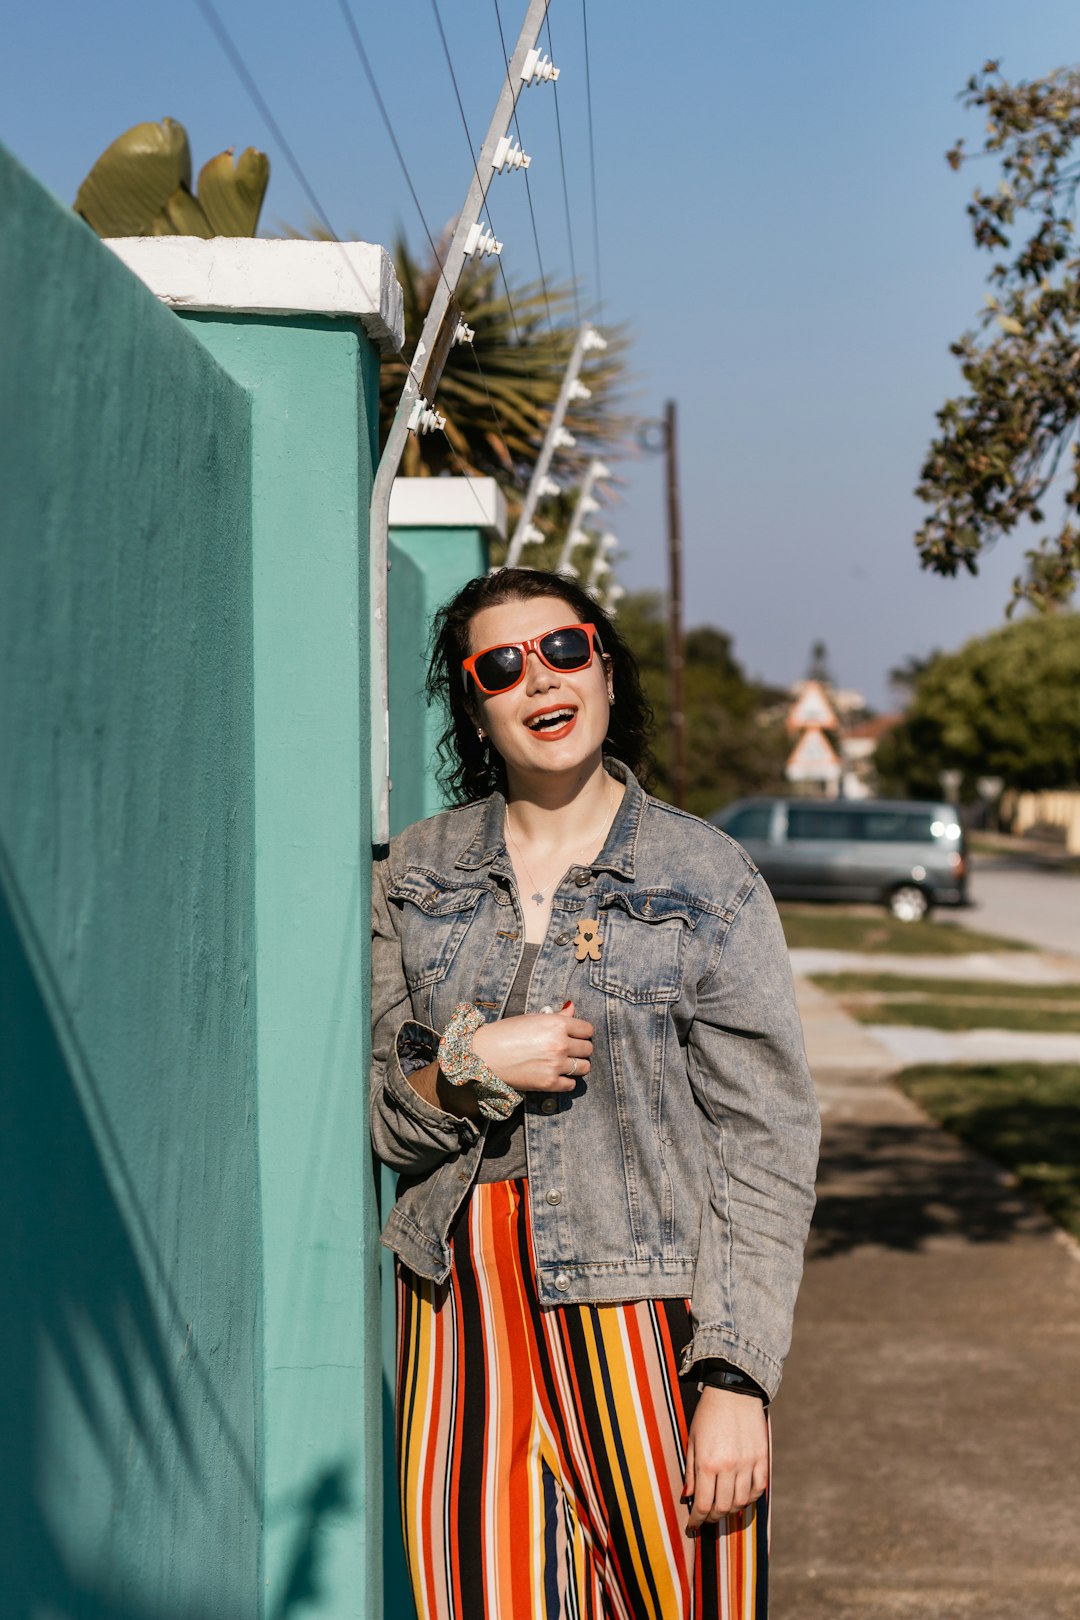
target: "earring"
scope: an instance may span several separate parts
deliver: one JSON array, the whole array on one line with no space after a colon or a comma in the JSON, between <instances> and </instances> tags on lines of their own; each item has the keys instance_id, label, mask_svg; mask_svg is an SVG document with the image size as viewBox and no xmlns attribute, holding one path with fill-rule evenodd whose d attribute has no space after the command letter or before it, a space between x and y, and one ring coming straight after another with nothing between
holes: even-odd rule
<instances>
[{"instance_id":1,"label":"earring","mask_svg":"<svg viewBox=\"0 0 1080 1620\"><path fill-rule=\"evenodd\" d=\"M486 735L482 727L477 726L477 734L478 740L483 744L486 740Z\"/></svg>"}]
</instances>

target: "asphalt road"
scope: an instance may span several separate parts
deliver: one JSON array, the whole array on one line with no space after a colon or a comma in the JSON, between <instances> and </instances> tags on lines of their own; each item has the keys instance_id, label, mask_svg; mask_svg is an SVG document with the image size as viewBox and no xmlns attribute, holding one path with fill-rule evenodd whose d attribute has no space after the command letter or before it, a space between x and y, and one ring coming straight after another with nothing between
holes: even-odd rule
<instances>
[{"instance_id":1,"label":"asphalt road","mask_svg":"<svg viewBox=\"0 0 1080 1620\"><path fill-rule=\"evenodd\" d=\"M1018 939L1043 949L1080 956L1080 876L1026 864L1021 857L1008 856L991 858L977 856L973 858L968 890L973 906L957 913L944 908L936 914L940 921L953 921L977 930Z\"/></svg>"}]
</instances>

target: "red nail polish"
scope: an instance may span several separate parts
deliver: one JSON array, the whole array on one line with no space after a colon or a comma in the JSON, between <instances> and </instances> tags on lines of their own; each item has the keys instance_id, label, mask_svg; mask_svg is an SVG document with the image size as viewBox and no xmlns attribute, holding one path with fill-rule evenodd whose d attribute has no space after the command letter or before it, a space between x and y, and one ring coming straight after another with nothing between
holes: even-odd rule
<instances>
[{"instance_id":1,"label":"red nail polish","mask_svg":"<svg viewBox=\"0 0 1080 1620\"><path fill-rule=\"evenodd\" d=\"M568 999L563 1005L561 1010L564 1011L568 1009L572 1004L572 1000Z\"/></svg>"}]
</instances>

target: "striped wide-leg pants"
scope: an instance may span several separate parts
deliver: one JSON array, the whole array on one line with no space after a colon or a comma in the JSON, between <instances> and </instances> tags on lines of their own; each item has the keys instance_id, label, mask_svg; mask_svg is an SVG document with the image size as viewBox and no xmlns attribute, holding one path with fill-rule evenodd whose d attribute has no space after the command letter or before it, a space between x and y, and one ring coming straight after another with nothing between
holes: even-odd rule
<instances>
[{"instance_id":1,"label":"striped wide-leg pants","mask_svg":"<svg viewBox=\"0 0 1080 1620\"><path fill-rule=\"evenodd\" d=\"M767 1615L768 1498L688 1538L681 1494L688 1427L697 1398L696 1384L679 1383L676 1365L692 1331L684 1300L544 1308L538 1306L526 1180L476 1185L454 1230L452 1274L438 1286L399 1266L397 1426L400 1494L407 1561L419 1620L759 1620Z\"/></svg>"}]
</instances>

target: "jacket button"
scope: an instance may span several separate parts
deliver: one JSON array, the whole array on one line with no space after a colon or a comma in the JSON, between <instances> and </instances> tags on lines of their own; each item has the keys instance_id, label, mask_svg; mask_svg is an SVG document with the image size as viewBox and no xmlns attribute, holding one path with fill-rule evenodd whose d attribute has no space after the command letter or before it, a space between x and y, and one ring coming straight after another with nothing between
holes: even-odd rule
<instances>
[{"instance_id":1,"label":"jacket button","mask_svg":"<svg viewBox=\"0 0 1080 1620\"><path fill-rule=\"evenodd\" d=\"M587 887L591 879L591 872L578 872L574 880L577 887L582 888Z\"/></svg>"},{"instance_id":2,"label":"jacket button","mask_svg":"<svg viewBox=\"0 0 1080 1620\"><path fill-rule=\"evenodd\" d=\"M567 1291L570 1286L570 1279L567 1273L563 1272L559 1272L554 1279L554 1285L557 1290L561 1292Z\"/></svg>"},{"instance_id":3,"label":"jacket button","mask_svg":"<svg viewBox=\"0 0 1080 1620\"><path fill-rule=\"evenodd\" d=\"M547 1195L547 1202L551 1205L558 1205L561 1201L562 1196L560 1191L556 1189L551 1189Z\"/></svg>"},{"instance_id":4,"label":"jacket button","mask_svg":"<svg viewBox=\"0 0 1080 1620\"><path fill-rule=\"evenodd\" d=\"M557 1109L558 1105L556 1097L546 1097L541 1104L541 1111L546 1114L553 1114Z\"/></svg>"},{"instance_id":5,"label":"jacket button","mask_svg":"<svg viewBox=\"0 0 1080 1620\"><path fill-rule=\"evenodd\" d=\"M560 946L563 946L569 943L570 935L565 932L561 932L556 936L555 943Z\"/></svg>"}]
</instances>

